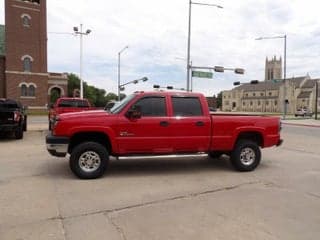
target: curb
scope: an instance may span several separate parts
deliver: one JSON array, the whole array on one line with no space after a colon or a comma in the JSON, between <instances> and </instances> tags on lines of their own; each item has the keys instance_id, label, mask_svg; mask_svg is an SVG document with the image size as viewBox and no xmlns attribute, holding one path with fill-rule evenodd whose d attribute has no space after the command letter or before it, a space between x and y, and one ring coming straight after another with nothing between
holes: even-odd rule
<instances>
[{"instance_id":1,"label":"curb","mask_svg":"<svg viewBox=\"0 0 320 240\"><path fill-rule=\"evenodd\" d=\"M290 123L288 123L282 122L283 125L286 125L299 126L309 127L320 128L320 125L316 125L306 124Z\"/></svg>"}]
</instances>

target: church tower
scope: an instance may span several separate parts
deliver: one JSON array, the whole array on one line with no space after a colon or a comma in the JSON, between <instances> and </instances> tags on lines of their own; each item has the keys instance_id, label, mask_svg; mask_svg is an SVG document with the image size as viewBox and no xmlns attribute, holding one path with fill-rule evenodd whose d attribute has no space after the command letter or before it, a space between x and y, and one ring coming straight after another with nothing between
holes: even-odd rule
<instances>
[{"instance_id":1,"label":"church tower","mask_svg":"<svg viewBox=\"0 0 320 240\"><path fill-rule=\"evenodd\" d=\"M270 60L269 61L267 57L266 59L265 68L265 81L267 81L275 79L282 79L282 61L281 56L279 60L276 59L276 56Z\"/></svg>"},{"instance_id":2,"label":"church tower","mask_svg":"<svg viewBox=\"0 0 320 240\"><path fill-rule=\"evenodd\" d=\"M46 6L46 0L5 0L5 16L6 68L5 74L6 84L6 97L16 99L28 106L43 106L47 103L48 93L47 94L48 84L47 57L47 29Z\"/></svg>"}]
</instances>

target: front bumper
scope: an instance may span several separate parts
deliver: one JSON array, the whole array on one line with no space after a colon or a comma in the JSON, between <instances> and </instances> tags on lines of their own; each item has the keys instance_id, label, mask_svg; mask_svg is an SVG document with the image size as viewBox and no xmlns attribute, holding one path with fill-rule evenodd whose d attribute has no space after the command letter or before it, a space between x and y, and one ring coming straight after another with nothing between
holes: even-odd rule
<instances>
[{"instance_id":1,"label":"front bumper","mask_svg":"<svg viewBox=\"0 0 320 240\"><path fill-rule=\"evenodd\" d=\"M50 132L46 137L46 141L47 151L52 155L58 157L65 157L67 153L68 149L69 142L69 138L67 137L63 137L53 136Z\"/></svg>"}]
</instances>

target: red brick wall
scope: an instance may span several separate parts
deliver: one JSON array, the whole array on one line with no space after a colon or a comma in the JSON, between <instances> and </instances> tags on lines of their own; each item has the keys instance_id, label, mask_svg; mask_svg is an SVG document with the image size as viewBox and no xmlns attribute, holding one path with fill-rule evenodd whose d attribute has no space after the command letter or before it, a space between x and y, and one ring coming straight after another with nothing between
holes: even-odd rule
<instances>
[{"instance_id":1,"label":"red brick wall","mask_svg":"<svg viewBox=\"0 0 320 240\"><path fill-rule=\"evenodd\" d=\"M29 106L46 106L48 96L47 92L48 88L47 63L47 52L46 7L46 0L40 0L40 5L30 2L26 2L18 0L5 0L6 48L6 93L8 98L16 99ZM21 97L21 89L18 85L23 82L36 84L36 95L34 98L30 97ZM21 58L26 55L30 55L33 59L31 73L23 73L23 62ZM21 15L28 14L31 18L29 27L23 26Z\"/></svg>"},{"instance_id":2,"label":"red brick wall","mask_svg":"<svg viewBox=\"0 0 320 240\"><path fill-rule=\"evenodd\" d=\"M43 73L47 73L47 43L46 20L46 1L42 0L40 5L35 4L33 3L14 0L6 0L5 13L6 35L6 58L7 70L12 71L23 71L23 65L21 59L22 56L29 55L35 60L32 63L32 72ZM31 18L30 23L30 27L23 27L21 15L24 14L28 14Z\"/></svg>"},{"instance_id":3,"label":"red brick wall","mask_svg":"<svg viewBox=\"0 0 320 240\"><path fill-rule=\"evenodd\" d=\"M48 76L42 76L27 74L22 75L20 74L6 74L7 86L7 96L11 98L15 99L28 106L42 106L44 107L47 102L47 98L48 96L47 92L48 88ZM35 92L35 97L25 97L21 96L21 89L18 85L22 82L24 82L28 84L32 83L36 85L37 86Z\"/></svg>"},{"instance_id":4,"label":"red brick wall","mask_svg":"<svg viewBox=\"0 0 320 240\"><path fill-rule=\"evenodd\" d=\"M3 98L7 97L5 95L5 58L4 56L0 56L0 98Z\"/></svg>"}]
</instances>

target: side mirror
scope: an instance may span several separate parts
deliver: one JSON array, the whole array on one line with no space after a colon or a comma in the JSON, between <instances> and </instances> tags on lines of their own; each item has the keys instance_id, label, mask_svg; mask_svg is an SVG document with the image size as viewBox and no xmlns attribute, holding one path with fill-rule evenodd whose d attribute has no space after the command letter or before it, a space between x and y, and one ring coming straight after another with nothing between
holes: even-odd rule
<instances>
[{"instance_id":1,"label":"side mirror","mask_svg":"<svg viewBox=\"0 0 320 240\"><path fill-rule=\"evenodd\" d=\"M141 118L142 114L141 113L141 108L138 106L134 106L131 110L130 108L126 114L126 117L133 120L136 119L137 119Z\"/></svg>"}]
</instances>

